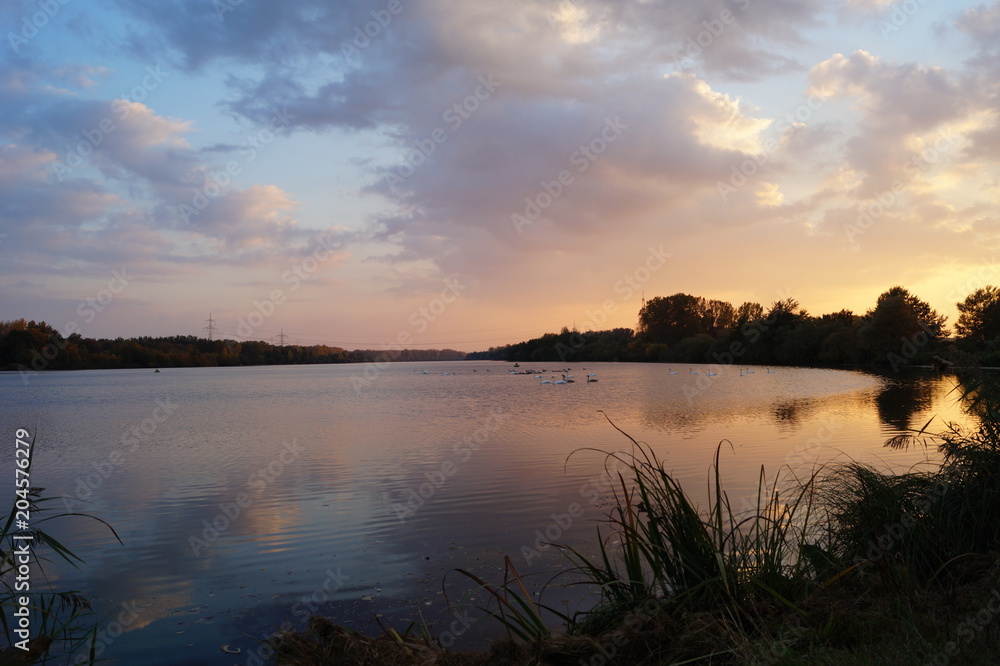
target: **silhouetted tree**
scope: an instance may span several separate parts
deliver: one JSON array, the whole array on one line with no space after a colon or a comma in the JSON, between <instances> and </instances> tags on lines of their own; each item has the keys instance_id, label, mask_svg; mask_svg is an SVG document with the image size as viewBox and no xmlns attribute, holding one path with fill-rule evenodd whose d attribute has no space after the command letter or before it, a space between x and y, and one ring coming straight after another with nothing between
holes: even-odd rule
<instances>
[{"instance_id":1,"label":"silhouetted tree","mask_svg":"<svg viewBox=\"0 0 1000 666\"><path fill-rule=\"evenodd\" d=\"M740 326L744 325L750 322L761 320L764 318L764 310L761 304L754 302L744 302L735 310L735 325Z\"/></svg>"},{"instance_id":2,"label":"silhouetted tree","mask_svg":"<svg viewBox=\"0 0 1000 666\"><path fill-rule=\"evenodd\" d=\"M901 286L894 286L879 296L876 305L876 309L883 301L894 298L901 298L910 308L924 331L933 338L938 338L948 335L945 326L947 317L939 314L926 302L920 299ZM874 314L874 309L867 314Z\"/></svg>"},{"instance_id":3,"label":"silhouetted tree","mask_svg":"<svg viewBox=\"0 0 1000 666\"><path fill-rule=\"evenodd\" d=\"M646 302L639 314L639 333L648 342L665 344L672 346L684 339L705 332L705 304L704 299L687 294L679 293L668 297L655 297Z\"/></svg>"},{"instance_id":4,"label":"silhouetted tree","mask_svg":"<svg viewBox=\"0 0 1000 666\"><path fill-rule=\"evenodd\" d=\"M705 332L706 332L716 337L720 337L728 333L736 323L736 310L729 302L712 299L705 303L703 316Z\"/></svg>"},{"instance_id":5,"label":"silhouetted tree","mask_svg":"<svg viewBox=\"0 0 1000 666\"><path fill-rule=\"evenodd\" d=\"M987 286L976 290L970 294L961 302L957 303L957 308L960 314L955 326L957 335L979 344L991 341L1000 336L1000 289L993 286Z\"/></svg>"}]
</instances>

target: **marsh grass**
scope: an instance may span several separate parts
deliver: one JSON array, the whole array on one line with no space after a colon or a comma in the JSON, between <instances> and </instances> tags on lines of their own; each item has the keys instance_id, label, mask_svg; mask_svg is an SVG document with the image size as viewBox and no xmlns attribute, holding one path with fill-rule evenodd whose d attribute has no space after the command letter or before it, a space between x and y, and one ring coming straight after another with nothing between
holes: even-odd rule
<instances>
[{"instance_id":1,"label":"marsh grass","mask_svg":"<svg viewBox=\"0 0 1000 666\"><path fill-rule=\"evenodd\" d=\"M803 589L810 561L802 556L802 548L809 540L816 501L815 476L791 485L792 491L781 490L788 485L780 476L769 482L762 467L759 477L755 505L749 510L736 510L722 484L720 456L726 441L717 446L712 465L709 504L703 510L696 505L651 447L632 438L609 420L610 424L630 440L632 452L605 454L625 464L631 473L629 480L619 473L613 492L614 505L608 517L605 533L598 527L599 558L589 558L573 547L564 546L575 566L573 570L598 587L600 595L598 606L629 608L654 598L673 608L694 611L725 611L735 618L747 618L756 601L776 601L794 610L794 600ZM620 548L612 551L609 542L620 541Z\"/></svg>"},{"instance_id":2,"label":"marsh grass","mask_svg":"<svg viewBox=\"0 0 1000 666\"><path fill-rule=\"evenodd\" d=\"M40 526L50 521L73 516L89 518L106 526L121 544L120 539L113 527L103 520L88 514L73 512L57 513L50 504L62 498L45 496L43 487L32 487L26 494L31 527L29 531L15 530L18 504L14 500L0 530L0 619L9 647L0 650L0 662L14 664L44 664L81 650L87 650L90 665L94 663L98 622L86 598L78 591L59 591L44 587L47 583L44 564L59 559L77 568L84 561L69 548ZM15 540L15 534L32 536L31 553L30 590L19 589L15 575L18 566L14 548L26 542ZM25 651L14 645L21 639L14 634L13 613L18 606L18 597L29 596L30 640ZM30 475L35 445L33 438L26 469Z\"/></svg>"},{"instance_id":3,"label":"marsh grass","mask_svg":"<svg viewBox=\"0 0 1000 666\"><path fill-rule=\"evenodd\" d=\"M885 445L897 449L914 446L935 447L941 459L940 467L932 472L887 473L859 463L844 464L827 477L822 498L828 509L834 549L841 561L858 563L866 573L872 572L897 586L927 585L960 578L965 570L963 559L1000 550L1000 387L997 377L976 373L964 378L955 390L976 425L970 428L949 423L931 432L933 419L918 430L890 439Z\"/></svg>"},{"instance_id":4,"label":"marsh grass","mask_svg":"<svg viewBox=\"0 0 1000 666\"><path fill-rule=\"evenodd\" d=\"M495 586L488 583L478 576L464 569L458 569L454 571L473 581L479 588L487 593L489 599L496 602L496 611L490 606L481 606L480 610L499 621L508 630L508 635L529 643L550 635L550 631L543 614L543 610L554 614L565 622L571 622L570 618L551 607L545 606L533 600L515 566L508 555L504 555L504 579L502 584ZM447 592L445 596L447 602Z\"/></svg>"}]
</instances>

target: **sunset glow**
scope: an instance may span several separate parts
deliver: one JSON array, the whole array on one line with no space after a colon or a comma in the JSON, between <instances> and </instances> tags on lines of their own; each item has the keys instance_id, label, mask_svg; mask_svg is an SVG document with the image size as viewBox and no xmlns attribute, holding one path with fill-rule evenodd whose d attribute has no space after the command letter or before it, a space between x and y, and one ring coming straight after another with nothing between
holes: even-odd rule
<instances>
[{"instance_id":1,"label":"sunset glow","mask_svg":"<svg viewBox=\"0 0 1000 666\"><path fill-rule=\"evenodd\" d=\"M215 337L274 340L283 332L290 343L376 349L405 337L413 347L480 350L575 326L580 330L635 326L642 299L682 292L736 303L794 298L813 316L846 308L864 314L891 285L901 284L955 322L955 303L980 286L1000 283L996 253L1000 228L1000 4L868 0L779 2L732 0L689 2L382 0L371 2L188 0L160 3L17 0L0 8L4 39L0 71L0 320L43 319L62 332L71 324L86 337L202 335L211 314Z\"/></svg>"}]
</instances>

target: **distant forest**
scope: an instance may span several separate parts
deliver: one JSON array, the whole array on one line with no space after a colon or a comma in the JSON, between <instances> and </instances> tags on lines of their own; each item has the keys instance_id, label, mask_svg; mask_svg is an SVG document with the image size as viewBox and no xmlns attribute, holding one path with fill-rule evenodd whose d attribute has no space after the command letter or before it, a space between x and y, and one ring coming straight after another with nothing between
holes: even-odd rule
<instances>
[{"instance_id":1,"label":"distant forest","mask_svg":"<svg viewBox=\"0 0 1000 666\"><path fill-rule=\"evenodd\" d=\"M322 345L275 345L258 341L212 340L188 336L99 339L83 338L77 332L65 337L47 323L21 320L0 322L0 369L27 372L47 370L143 368L216 366L341 363L360 363L365 362L463 360L467 353L454 350L347 350L337 347Z\"/></svg>"},{"instance_id":2,"label":"distant forest","mask_svg":"<svg viewBox=\"0 0 1000 666\"><path fill-rule=\"evenodd\" d=\"M887 366L894 369L911 364L930 365L934 356L960 364L975 362L985 365L1000 365L1000 289L990 286L978 289L957 304L959 316L953 335L946 327L946 318L903 287L895 286L880 295L872 308L860 316L848 310L812 317L792 298L773 302L767 309L757 303L732 304L681 293L649 299L639 313L638 329L619 328L610 330L578 332L567 329L527 341L469 354L468 358L526 362L614 361L827 366L866 365Z\"/></svg>"},{"instance_id":3,"label":"distant forest","mask_svg":"<svg viewBox=\"0 0 1000 666\"><path fill-rule=\"evenodd\" d=\"M976 290L956 305L960 314L953 333L946 326L946 318L903 287L895 286L880 295L871 310L859 315L847 310L812 317L792 298L773 302L767 309L757 303L732 304L681 293L647 300L639 313L638 327L584 332L566 329L534 339L467 354L456 350L349 350L325 345L274 345L260 341L211 340L190 336L90 339L74 333L66 337L47 323L21 320L0 322L0 369L17 371L379 362L393 361L490 360L526 362L615 361L826 366L873 365L897 369L908 364L930 365L934 356L960 364L1000 365L1000 289L990 286Z\"/></svg>"}]
</instances>

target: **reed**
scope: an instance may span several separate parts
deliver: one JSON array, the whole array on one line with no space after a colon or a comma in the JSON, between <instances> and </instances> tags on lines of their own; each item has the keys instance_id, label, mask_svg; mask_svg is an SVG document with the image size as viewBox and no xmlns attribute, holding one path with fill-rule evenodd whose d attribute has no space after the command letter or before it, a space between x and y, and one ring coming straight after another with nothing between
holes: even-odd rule
<instances>
[{"instance_id":1,"label":"reed","mask_svg":"<svg viewBox=\"0 0 1000 666\"><path fill-rule=\"evenodd\" d=\"M10 646L0 651L0 662L15 664L47 664L84 649L88 651L88 664L94 664L98 623L86 598L78 591L61 591L41 588L45 580L44 564L58 558L78 568L83 561L79 556L40 526L50 521L71 516L84 517L104 524L121 544L120 539L113 527L103 520L88 514L53 510L51 503L63 498L46 496L42 487L32 487L26 495L32 528L28 531L16 530L17 502L13 501L0 531L0 623ZM13 610L18 606L18 599L26 593L17 589L13 573L17 568L15 547L25 542L15 540L15 534L32 536L32 560L29 616L32 637L25 652L14 645L17 641L10 622ZM33 438L26 469L30 473L35 447Z\"/></svg>"},{"instance_id":2,"label":"reed","mask_svg":"<svg viewBox=\"0 0 1000 666\"><path fill-rule=\"evenodd\" d=\"M873 572L894 585L924 585L963 576L963 560L1000 550L1000 384L997 377L974 372L955 388L976 425L968 428L949 423L932 432L933 419L916 431L890 439L886 445L895 448L914 446L935 447L942 461L936 471L894 474L856 463L842 466L825 478L823 500L829 510L833 547L841 561L856 562L867 573Z\"/></svg>"},{"instance_id":3,"label":"reed","mask_svg":"<svg viewBox=\"0 0 1000 666\"><path fill-rule=\"evenodd\" d=\"M804 589L810 564L802 555L803 545L812 544L811 535L816 498L814 473L809 479L788 484L780 473L769 483L762 467L759 477L755 504L748 510L736 511L722 483L720 457L725 441L716 446L708 506L702 509L697 506L651 447L632 438L609 420L631 443L632 453L608 453L627 467L630 479L620 473L613 494L614 505L608 517L606 536L598 527L599 557L592 560L573 548L564 546L573 564L573 570L599 589L596 617L603 606L626 609L654 599L675 611L722 611L739 620L747 620L757 602L776 602L790 608ZM611 541L621 542L617 550L610 549Z\"/></svg>"}]
</instances>

